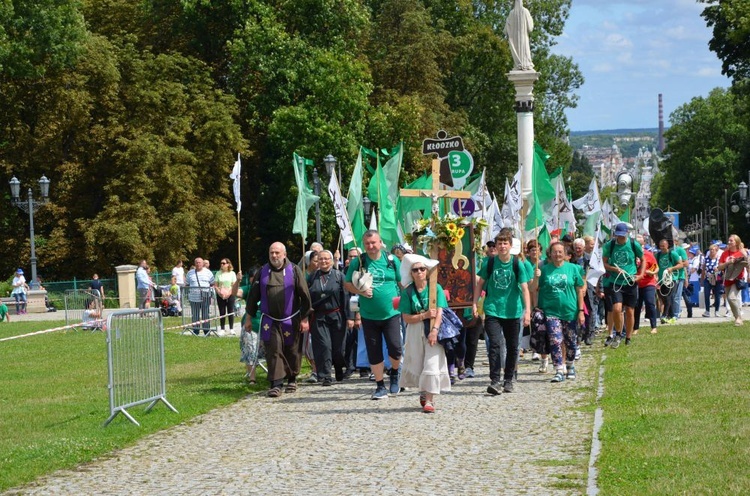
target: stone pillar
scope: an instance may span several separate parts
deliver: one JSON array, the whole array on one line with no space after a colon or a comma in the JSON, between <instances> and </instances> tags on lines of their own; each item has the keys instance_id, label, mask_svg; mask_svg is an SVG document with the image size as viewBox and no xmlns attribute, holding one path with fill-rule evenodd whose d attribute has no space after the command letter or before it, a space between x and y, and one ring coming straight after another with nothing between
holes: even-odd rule
<instances>
[{"instance_id":1,"label":"stone pillar","mask_svg":"<svg viewBox=\"0 0 750 496\"><path fill-rule=\"evenodd\" d=\"M518 160L521 176L522 196L524 200L524 209L532 189L532 172L534 151L533 86L540 76L538 72L531 70L526 71L512 71L507 74L509 80L513 83L516 90L515 109L517 113L518 143Z\"/></svg>"},{"instance_id":2,"label":"stone pillar","mask_svg":"<svg viewBox=\"0 0 750 496\"><path fill-rule=\"evenodd\" d=\"M28 313L44 313L48 311L45 304L45 299L47 294L47 290L27 290L27 305L26 309Z\"/></svg>"},{"instance_id":3,"label":"stone pillar","mask_svg":"<svg viewBox=\"0 0 750 496\"><path fill-rule=\"evenodd\" d=\"M119 296L118 294L120 308L137 308L135 272L139 266L134 265L123 265L115 267L117 273Z\"/></svg>"}]
</instances>

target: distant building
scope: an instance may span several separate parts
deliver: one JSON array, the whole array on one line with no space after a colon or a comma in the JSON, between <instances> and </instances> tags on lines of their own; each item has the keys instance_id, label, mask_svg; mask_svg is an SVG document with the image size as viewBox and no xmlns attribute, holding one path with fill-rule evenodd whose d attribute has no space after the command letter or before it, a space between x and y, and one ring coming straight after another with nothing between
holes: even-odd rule
<instances>
[{"instance_id":1,"label":"distant building","mask_svg":"<svg viewBox=\"0 0 750 496\"><path fill-rule=\"evenodd\" d=\"M608 186L614 186L617 175L624 167L624 163L623 158L618 146L615 144L610 147L603 147L599 148L586 146L581 151L582 155L586 157L593 168L595 176L601 188Z\"/></svg>"}]
</instances>

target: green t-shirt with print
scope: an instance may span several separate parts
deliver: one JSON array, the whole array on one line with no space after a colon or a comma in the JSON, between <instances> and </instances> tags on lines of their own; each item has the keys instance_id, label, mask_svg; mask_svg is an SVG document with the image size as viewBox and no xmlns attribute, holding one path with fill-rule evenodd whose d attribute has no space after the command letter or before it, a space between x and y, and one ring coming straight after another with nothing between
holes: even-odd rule
<instances>
[{"instance_id":1,"label":"green t-shirt with print","mask_svg":"<svg viewBox=\"0 0 750 496\"><path fill-rule=\"evenodd\" d=\"M616 265L632 276L636 275L638 271L636 263L637 258L643 259L643 251L642 247L637 241L626 238L624 244L618 244L615 237L613 241L609 241L605 243L602 249L602 257L607 259L608 265ZM609 286L617 276L617 272L608 271Z\"/></svg>"},{"instance_id":2,"label":"green t-shirt with print","mask_svg":"<svg viewBox=\"0 0 750 496\"><path fill-rule=\"evenodd\" d=\"M505 319L512 319L519 318L523 315L524 307L520 284L527 283L531 278L527 270L526 264L518 259L518 281L513 268L513 255L508 262L502 262L499 257L495 257L492 274L488 274L489 258L484 261L478 275L486 282L485 287L486 294L484 302L484 313L489 316Z\"/></svg>"},{"instance_id":3,"label":"green t-shirt with print","mask_svg":"<svg viewBox=\"0 0 750 496\"><path fill-rule=\"evenodd\" d=\"M359 297L360 317L371 320L385 320L401 313L393 307L393 298L400 295L400 289L398 285L400 281L400 262L398 258L381 251L381 256L376 260L371 260L367 254L363 255L367 259L365 267L373 276L372 282L373 298ZM351 260L346 276L346 281L351 283L354 272L360 269L360 257Z\"/></svg>"},{"instance_id":4,"label":"green t-shirt with print","mask_svg":"<svg viewBox=\"0 0 750 496\"><path fill-rule=\"evenodd\" d=\"M429 307L429 285L425 286L422 291L418 291L412 284L401 291L401 296L398 309L401 313L410 315L420 313L426 311ZM446 308L448 305L443 288L440 284L437 284L436 297L437 308Z\"/></svg>"},{"instance_id":5,"label":"green t-shirt with print","mask_svg":"<svg viewBox=\"0 0 750 496\"><path fill-rule=\"evenodd\" d=\"M680 262L680 257L674 250L670 249L668 252L664 253L660 251L655 254L658 266L658 279L661 280L665 270L668 268L673 266ZM677 272L679 271L674 271L673 273L675 280L677 277Z\"/></svg>"},{"instance_id":6,"label":"green t-shirt with print","mask_svg":"<svg viewBox=\"0 0 750 496\"><path fill-rule=\"evenodd\" d=\"M681 261L687 261L688 259L687 253L682 246L674 245L673 251L679 256ZM675 272L675 280L686 280L686 268L683 267Z\"/></svg>"},{"instance_id":7,"label":"green t-shirt with print","mask_svg":"<svg viewBox=\"0 0 750 496\"><path fill-rule=\"evenodd\" d=\"M576 288L584 285L580 266L567 262L563 262L562 266L558 267L551 263L546 264L542 267L539 282L539 289L538 304L547 317L554 317L566 321L571 321L577 319L578 309L578 298Z\"/></svg>"}]
</instances>

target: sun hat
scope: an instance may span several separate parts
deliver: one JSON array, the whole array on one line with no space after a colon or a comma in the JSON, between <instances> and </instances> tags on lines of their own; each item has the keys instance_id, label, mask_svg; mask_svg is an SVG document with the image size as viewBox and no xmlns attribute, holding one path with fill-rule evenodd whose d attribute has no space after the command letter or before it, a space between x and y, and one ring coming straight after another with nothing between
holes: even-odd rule
<instances>
[{"instance_id":1,"label":"sun hat","mask_svg":"<svg viewBox=\"0 0 750 496\"><path fill-rule=\"evenodd\" d=\"M620 223L615 227L614 234L616 236L627 236L629 231L628 225L625 223Z\"/></svg>"},{"instance_id":2,"label":"sun hat","mask_svg":"<svg viewBox=\"0 0 750 496\"><path fill-rule=\"evenodd\" d=\"M405 254L402 260L400 269L401 273L401 285L404 287L413 282L411 272L412 266L416 263L422 263L429 271L438 265L439 261L427 258L421 255L415 254Z\"/></svg>"},{"instance_id":3,"label":"sun hat","mask_svg":"<svg viewBox=\"0 0 750 496\"><path fill-rule=\"evenodd\" d=\"M16 274L24 274L24 271L20 268L18 268L16 272Z\"/></svg>"}]
</instances>

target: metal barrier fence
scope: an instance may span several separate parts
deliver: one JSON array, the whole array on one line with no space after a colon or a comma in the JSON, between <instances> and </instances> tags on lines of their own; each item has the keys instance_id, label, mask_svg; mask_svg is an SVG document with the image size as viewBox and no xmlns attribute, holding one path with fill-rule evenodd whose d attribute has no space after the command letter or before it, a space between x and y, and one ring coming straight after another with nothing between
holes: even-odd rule
<instances>
[{"instance_id":1,"label":"metal barrier fence","mask_svg":"<svg viewBox=\"0 0 750 496\"><path fill-rule=\"evenodd\" d=\"M178 412L166 399L166 377L164 353L164 338L162 316L159 309L123 310L113 312L107 319L107 343L109 382L110 415L103 425L108 425L120 412L139 427L141 425L128 413L127 408L147 403L146 413L161 400L171 411Z\"/></svg>"},{"instance_id":2,"label":"metal barrier fence","mask_svg":"<svg viewBox=\"0 0 750 496\"><path fill-rule=\"evenodd\" d=\"M214 319L219 316L215 292L213 288L187 287L183 287L180 292L180 296L182 312L182 324L184 325L195 322L201 322L192 326L192 332L197 335L203 332L204 335L217 334L217 327L218 319Z\"/></svg>"},{"instance_id":3,"label":"metal barrier fence","mask_svg":"<svg viewBox=\"0 0 750 496\"><path fill-rule=\"evenodd\" d=\"M83 323L82 329L91 331L102 330L104 322L102 318L103 307L101 297L99 291L94 289L67 289L64 294L65 318L66 325L70 325L79 323Z\"/></svg>"}]
</instances>

